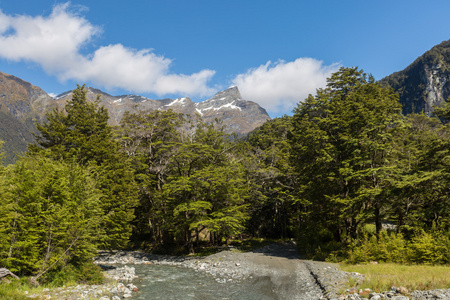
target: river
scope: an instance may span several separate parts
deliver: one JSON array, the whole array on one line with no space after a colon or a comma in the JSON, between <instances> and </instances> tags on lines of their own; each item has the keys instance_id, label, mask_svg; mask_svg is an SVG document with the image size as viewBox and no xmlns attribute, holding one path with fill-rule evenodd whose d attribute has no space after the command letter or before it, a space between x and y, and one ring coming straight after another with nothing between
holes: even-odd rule
<instances>
[{"instance_id":1,"label":"river","mask_svg":"<svg viewBox=\"0 0 450 300\"><path fill-rule=\"evenodd\" d=\"M137 276L139 277L132 282L139 288L139 292L133 294L133 299L162 299L166 300L173 299L186 299L205 300L218 299L267 300L278 299L274 292L270 278L266 277L261 277L248 279L241 282L232 282L220 283L210 276L191 269L180 267L164 265L134 265Z\"/></svg>"}]
</instances>

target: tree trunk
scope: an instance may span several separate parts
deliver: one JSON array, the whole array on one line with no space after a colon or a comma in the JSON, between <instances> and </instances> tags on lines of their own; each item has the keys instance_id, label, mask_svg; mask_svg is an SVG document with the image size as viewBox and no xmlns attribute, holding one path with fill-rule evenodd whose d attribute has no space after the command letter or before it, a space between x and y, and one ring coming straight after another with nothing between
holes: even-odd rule
<instances>
[{"instance_id":1,"label":"tree trunk","mask_svg":"<svg viewBox=\"0 0 450 300\"><path fill-rule=\"evenodd\" d=\"M15 277L13 278L18 279L20 278L16 275L12 273L12 272L5 268L0 268L0 278L2 278L9 275L10 276Z\"/></svg>"},{"instance_id":2,"label":"tree trunk","mask_svg":"<svg viewBox=\"0 0 450 300\"><path fill-rule=\"evenodd\" d=\"M376 203L374 212L375 218L376 232L377 236L378 236L382 229L382 226L380 212L380 208L378 204L377 205Z\"/></svg>"}]
</instances>

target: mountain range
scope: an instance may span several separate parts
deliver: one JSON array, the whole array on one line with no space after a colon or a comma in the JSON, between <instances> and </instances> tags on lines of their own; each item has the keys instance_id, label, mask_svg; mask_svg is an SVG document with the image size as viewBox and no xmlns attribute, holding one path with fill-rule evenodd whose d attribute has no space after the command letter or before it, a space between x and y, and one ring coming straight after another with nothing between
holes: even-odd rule
<instances>
[{"instance_id":1,"label":"mountain range","mask_svg":"<svg viewBox=\"0 0 450 300\"><path fill-rule=\"evenodd\" d=\"M213 97L202 102L193 102L190 98L186 97L171 99L154 100L136 95L113 96L92 87L86 87L86 98L91 101L96 100L99 94L100 104L107 108L110 116L109 121L110 125L118 125L123 115L127 111L133 112L151 110L170 110L194 117L198 117L209 123L216 119L220 120L225 127L225 131L229 133L235 133L239 136L245 135L260 126L270 118L265 109L254 102L242 99L238 87L234 86L218 93ZM16 155L25 152L27 144L35 142L34 132L36 134L35 122L42 122L45 118L45 113L53 108L64 109L65 104L72 96L72 91L65 92L53 98L40 88L12 75L0 72L0 139L5 142L3 149L6 154L5 163L11 163L16 159Z\"/></svg>"},{"instance_id":2,"label":"mountain range","mask_svg":"<svg viewBox=\"0 0 450 300\"><path fill-rule=\"evenodd\" d=\"M100 95L100 104L108 109L110 117L109 121L111 125L118 125L123 116L126 111L135 112L139 110L166 110L170 109L178 113L182 113L186 115L201 117L205 122L209 123L213 121L217 118L226 126L225 130L229 133L235 132L239 135L243 135L262 125L266 121L270 119L266 111L256 103L251 101L243 100L237 87L234 86L218 93L213 97L202 102L193 102L190 98L186 97L171 99L154 100L144 97L136 95L132 95L112 96L97 89L90 87L86 88L87 92L87 99L93 101ZM72 96L72 92L70 91L59 95L54 98L58 106L62 109L65 104Z\"/></svg>"}]
</instances>

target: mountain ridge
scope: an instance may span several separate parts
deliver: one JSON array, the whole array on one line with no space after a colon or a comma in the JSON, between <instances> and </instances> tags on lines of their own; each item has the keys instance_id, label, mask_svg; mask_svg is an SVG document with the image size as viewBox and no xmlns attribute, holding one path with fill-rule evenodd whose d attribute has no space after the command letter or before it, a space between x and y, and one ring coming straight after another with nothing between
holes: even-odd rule
<instances>
[{"instance_id":1,"label":"mountain ridge","mask_svg":"<svg viewBox=\"0 0 450 300\"><path fill-rule=\"evenodd\" d=\"M197 118L202 118L206 123L210 123L217 119L221 120L226 132L244 135L261 125L270 118L265 109L254 102L242 99L238 87L232 87L218 93L211 98L201 102L194 102L188 97L183 97L172 99L153 100L142 96L130 94L130 95L113 96L96 88L86 87L86 96L89 101L95 101L100 94L100 104L107 108L110 116L109 121L110 125L118 125L125 112L164 110L172 109L173 111ZM72 91L68 91L52 97L40 88L13 75L0 72L0 139L5 142L3 149L6 153L5 163L12 163L16 158L16 154L20 155L26 151L27 144L36 142L32 133L36 133L35 122L42 122L45 118L45 113L54 108L63 110L66 103L72 96Z\"/></svg>"},{"instance_id":2,"label":"mountain ridge","mask_svg":"<svg viewBox=\"0 0 450 300\"><path fill-rule=\"evenodd\" d=\"M242 99L238 87L234 86L219 92L211 98L201 102L194 102L188 97L181 97L173 99L168 98L164 99L156 100L133 94L117 96L113 96L95 88L90 87L86 87L88 100L93 101L100 95L100 104L109 110L111 125L118 125L125 112L128 111L132 113L141 110L166 110L171 109L178 113L182 113L186 115L201 117L207 123L213 122L216 118L221 120L226 127L225 131L229 133L236 133L243 136L261 125L270 118L265 109L254 102ZM68 91L59 95L54 98L60 108L72 97L72 92Z\"/></svg>"}]
</instances>

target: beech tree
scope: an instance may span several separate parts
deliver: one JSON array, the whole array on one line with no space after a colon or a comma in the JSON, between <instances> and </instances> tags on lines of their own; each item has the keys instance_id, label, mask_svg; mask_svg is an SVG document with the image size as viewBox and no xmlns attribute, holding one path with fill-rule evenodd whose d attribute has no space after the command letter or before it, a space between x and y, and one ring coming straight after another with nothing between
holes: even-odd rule
<instances>
[{"instance_id":1,"label":"beech tree","mask_svg":"<svg viewBox=\"0 0 450 300\"><path fill-rule=\"evenodd\" d=\"M283 237L284 238L293 236L293 226L297 221L300 211L300 204L295 196L296 178L294 171L289 161L289 157L291 148L288 137L292 129L292 117L286 116L265 122L262 126L251 133L248 138L249 147L241 155L247 159L242 160L248 181L251 185L251 196L249 200L250 204L249 209L251 213L251 218L248 225L248 229L251 234L258 236L263 236L275 238Z\"/></svg>"},{"instance_id":2,"label":"beech tree","mask_svg":"<svg viewBox=\"0 0 450 300\"><path fill-rule=\"evenodd\" d=\"M125 114L119 129L123 151L132 157L140 190L140 204L137 210L136 232L140 238L149 237L157 243L176 243L191 252L200 231L207 228L213 243L222 243L222 238L226 239L243 232L247 218L246 206L247 193L242 166L234 160L234 144L225 132L220 122L209 124L188 121L183 115L170 111L141 112L134 114Z\"/></svg>"},{"instance_id":3,"label":"beech tree","mask_svg":"<svg viewBox=\"0 0 450 300\"><path fill-rule=\"evenodd\" d=\"M121 150L128 155L131 160L139 190L139 203L135 213L136 217L134 224L136 238L159 243L166 236L165 231L167 220L165 216L166 212L166 200L157 196L162 190L168 176L174 172L173 158L180 152L182 141L187 135L184 131L190 128L188 121L180 114L169 111L142 111L135 113L126 112L117 131L120 137Z\"/></svg>"},{"instance_id":4,"label":"beech tree","mask_svg":"<svg viewBox=\"0 0 450 300\"><path fill-rule=\"evenodd\" d=\"M381 224L385 203L384 187L390 184L388 178L394 166L391 153L394 149L393 134L400 121L400 106L397 95L390 89L382 87L358 68L342 68L331 76L325 89L319 89L315 96L310 95L306 100L298 104L293 117L293 133L291 138L292 150L291 161L298 174L299 188L299 196L309 202L310 221L314 222L320 220L333 235L336 241L341 241L342 237L356 238L358 227L362 222L373 218L378 233L381 229Z\"/></svg>"},{"instance_id":5,"label":"beech tree","mask_svg":"<svg viewBox=\"0 0 450 300\"><path fill-rule=\"evenodd\" d=\"M245 183L243 170L233 154L234 143L229 138L221 124L216 122L212 124L199 124L192 140L182 144L177 155L173 157L175 169L171 176L169 176L160 196L167 200L168 213L166 217L172 233L192 252L194 238L198 238L198 233L204 229L207 229L214 244L222 244L222 238L226 240L243 232L245 228L245 222L248 218L246 201L248 197L248 188Z\"/></svg>"}]
</instances>

